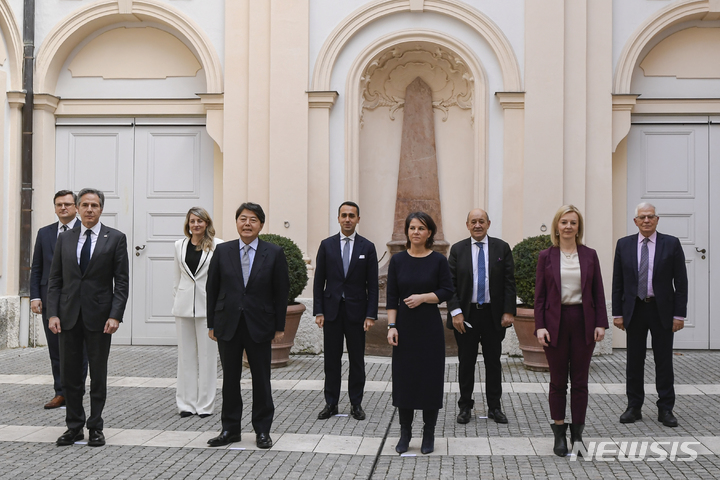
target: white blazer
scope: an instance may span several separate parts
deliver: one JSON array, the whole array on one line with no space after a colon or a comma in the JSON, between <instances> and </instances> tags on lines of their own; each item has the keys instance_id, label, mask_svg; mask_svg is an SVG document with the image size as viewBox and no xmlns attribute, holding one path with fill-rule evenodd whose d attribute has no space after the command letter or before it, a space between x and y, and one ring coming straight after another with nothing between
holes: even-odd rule
<instances>
[{"instance_id":1,"label":"white blazer","mask_svg":"<svg viewBox=\"0 0 720 480\"><path fill-rule=\"evenodd\" d=\"M209 252L203 251L196 273L193 275L185 263L186 251L189 238L186 237L175 242L175 279L173 292L174 300L172 315L179 317L193 317L202 318L207 317L206 310L206 284L209 264L215 249L219 243L224 243L220 238L213 238L213 250Z\"/></svg>"}]
</instances>

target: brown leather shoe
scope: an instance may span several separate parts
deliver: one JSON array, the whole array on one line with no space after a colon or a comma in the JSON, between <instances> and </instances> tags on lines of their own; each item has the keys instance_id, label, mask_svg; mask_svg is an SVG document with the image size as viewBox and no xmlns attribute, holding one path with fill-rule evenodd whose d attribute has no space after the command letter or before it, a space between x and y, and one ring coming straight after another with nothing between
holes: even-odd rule
<instances>
[{"instance_id":1,"label":"brown leather shoe","mask_svg":"<svg viewBox=\"0 0 720 480\"><path fill-rule=\"evenodd\" d=\"M45 410L46 409L53 409L58 408L65 405L65 400L64 396L59 396L59 395L54 397L51 401L44 405Z\"/></svg>"}]
</instances>

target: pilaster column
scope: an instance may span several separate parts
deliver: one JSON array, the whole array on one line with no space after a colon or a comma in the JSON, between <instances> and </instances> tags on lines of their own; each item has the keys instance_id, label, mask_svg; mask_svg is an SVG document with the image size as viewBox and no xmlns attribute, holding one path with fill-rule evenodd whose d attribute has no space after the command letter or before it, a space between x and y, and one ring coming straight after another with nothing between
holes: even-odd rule
<instances>
[{"instance_id":1,"label":"pilaster column","mask_svg":"<svg viewBox=\"0 0 720 480\"><path fill-rule=\"evenodd\" d=\"M524 142L518 140L524 138L525 92L496 92L496 96L503 108L503 195L502 226L502 238L512 246L523 239L523 199L524 179L522 174L523 170Z\"/></svg>"}]
</instances>

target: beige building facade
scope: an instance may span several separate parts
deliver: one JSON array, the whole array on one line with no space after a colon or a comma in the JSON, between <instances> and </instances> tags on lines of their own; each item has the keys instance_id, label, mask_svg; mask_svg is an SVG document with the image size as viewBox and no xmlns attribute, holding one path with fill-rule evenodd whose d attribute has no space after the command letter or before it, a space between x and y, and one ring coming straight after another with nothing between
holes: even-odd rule
<instances>
[{"instance_id":1,"label":"beige building facade","mask_svg":"<svg viewBox=\"0 0 720 480\"><path fill-rule=\"evenodd\" d=\"M264 231L291 237L305 254L311 276L319 241L337 231L336 208L344 199L361 204L360 233L375 242L381 257L392 234L405 87L419 76L432 88L443 233L451 244L466 237L465 215L472 207L485 207L493 221L490 233L514 244L524 237L545 234L559 205L574 203L586 216L586 243L599 252L609 302L615 240L633 231L633 208L640 201L655 203L661 216L659 230L679 236L685 246L691 289L688 328L675 339L680 348L720 349L720 324L710 320L720 312L720 303L709 294L720 282L711 246L719 240L720 164L720 0L152 0L50 0L37 7L35 30L32 233L55 220L51 196L58 189L96 186L109 196L103 221L126 232L131 252L131 304L118 343L173 344L174 329L170 313L172 242L180 236L185 211L197 203L212 212L219 238L235 239L234 211L243 200L261 203L268 215ZM22 86L23 0L0 0L0 81L5 112L0 118L0 142L3 161L0 179L0 343L9 347L43 342L41 330L20 290L21 110L26 98ZM299 349L319 352L318 333L308 329ZM613 346L624 346L623 333L614 331Z\"/></svg>"}]
</instances>

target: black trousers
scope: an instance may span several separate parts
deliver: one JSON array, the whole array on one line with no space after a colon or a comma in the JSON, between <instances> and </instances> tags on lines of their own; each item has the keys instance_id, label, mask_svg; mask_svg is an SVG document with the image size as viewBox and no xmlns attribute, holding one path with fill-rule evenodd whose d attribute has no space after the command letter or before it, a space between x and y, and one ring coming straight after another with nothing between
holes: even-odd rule
<instances>
[{"instance_id":1,"label":"black trousers","mask_svg":"<svg viewBox=\"0 0 720 480\"><path fill-rule=\"evenodd\" d=\"M502 342L505 336L505 329L497 331L492 319L490 305L483 309L478 309L471 307L469 318L464 318L473 328L466 327L464 335L454 330L458 351L459 364L458 373L458 378L460 390L459 408L474 408L473 394L475 379L475 369L479 348L482 344L482 351L485 367L485 376L487 407L491 410L501 408L502 383L502 371L500 358L502 349Z\"/></svg>"},{"instance_id":2,"label":"black trousers","mask_svg":"<svg viewBox=\"0 0 720 480\"><path fill-rule=\"evenodd\" d=\"M340 304L338 317L333 321L325 321L323 328L324 332L323 338L324 352L324 370L325 374L324 393L326 403L330 405L338 405L341 387L341 360L343 352L343 339L347 344L349 363L348 392L351 405L358 405L362 403L365 380L365 368L364 361L365 339L364 322L349 322L347 318L345 301Z\"/></svg>"},{"instance_id":3,"label":"black trousers","mask_svg":"<svg viewBox=\"0 0 720 480\"><path fill-rule=\"evenodd\" d=\"M107 367L112 335L106 334L101 331L91 331L86 328L81 315L73 328L68 330L62 329L58 336L60 352L60 368L66 403L66 424L69 429L81 429L86 423L88 429L103 430L102 412L106 401L107 393ZM90 393L90 404L91 412L87 420L83 406L86 374L83 370L83 359L86 351L88 360L91 380Z\"/></svg>"},{"instance_id":4,"label":"black trousers","mask_svg":"<svg viewBox=\"0 0 720 480\"><path fill-rule=\"evenodd\" d=\"M661 324L657 305L654 301L649 303L637 300L632 318L627 327L627 365L626 369L627 381L626 389L628 400L628 407L641 408L644 402L644 370L647 346L647 340L648 330L651 334L651 342L655 363L656 385L659 398L657 402L657 408L665 410L673 410L675 401L673 359L673 344L674 334L671 329L666 328Z\"/></svg>"},{"instance_id":5,"label":"black trousers","mask_svg":"<svg viewBox=\"0 0 720 480\"><path fill-rule=\"evenodd\" d=\"M223 385L222 390L223 400L221 418L222 430L236 434L241 433L241 423L243 408L240 383L242 370L243 351L245 350L252 377L252 425L256 434L270 432L274 414L274 407L270 380L271 376L271 341L256 343L251 338L243 315L233 338L229 341L218 339L218 348L223 370Z\"/></svg>"}]
</instances>

